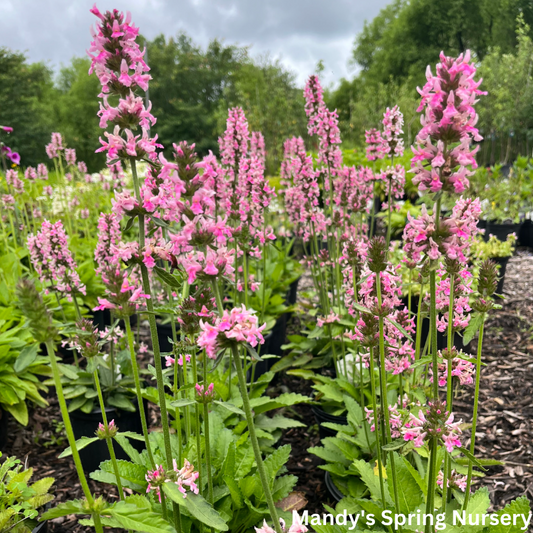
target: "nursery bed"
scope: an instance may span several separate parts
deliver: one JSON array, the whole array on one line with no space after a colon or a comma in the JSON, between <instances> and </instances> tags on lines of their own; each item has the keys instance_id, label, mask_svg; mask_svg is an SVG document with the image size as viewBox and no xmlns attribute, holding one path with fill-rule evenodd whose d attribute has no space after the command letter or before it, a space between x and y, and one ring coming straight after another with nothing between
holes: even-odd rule
<instances>
[{"instance_id":1,"label":"nursery bed","mask_svg":"<svg viewBox=\"0 0 533 533\"><path fill-rule=\"evenodd\" d=\"M501 310L493 312L490 318L490 327L486 328L484 361L487 365L483 371L477 451L484 457L507 461L505 466L490 468L487 476L480 482L489 488L495 508L500 508L513 499L524 494L533 499L533 342L531 328L533 321L533 254L520 250L510 261L505 280L504 292L506 299ZM70 460L58 460L57 457L66 444L53 442L57 435L54 422L61 420L57 401L52 394L49 409L36 408L31 412L29 426L23 429L10 420L8 446L2 451L4 455L15 455L33 467L40 477L55 476L55 503L83 496L73 464ZM308 502L306 508L310 513L323 512L323 503L334 504L324 483L324 472L318 468L320 459L307 453L308 448L319 444L318 432L311 414L310 406L302 405L294 407L295 414L311 425L306 428L294 428L287 431L281 441L292 445L292 452L288 467L289 471L300 478L296 489L303 493ZM298 378L283 375L271 393L287 391L309 394L311 390L308 383ZM80 525L73 516L55 519L48 528L51 533L68 532L81 533L92 529ZM455 402L457 416L470 422L472 405L460 397ZM118 497L113 487L96 483L90 480L91 489L96 495L106 491L105 497L112 501ZM152 427L157 423L156 412L151 409L150 416Z\"/></svg>"}]
</instances>

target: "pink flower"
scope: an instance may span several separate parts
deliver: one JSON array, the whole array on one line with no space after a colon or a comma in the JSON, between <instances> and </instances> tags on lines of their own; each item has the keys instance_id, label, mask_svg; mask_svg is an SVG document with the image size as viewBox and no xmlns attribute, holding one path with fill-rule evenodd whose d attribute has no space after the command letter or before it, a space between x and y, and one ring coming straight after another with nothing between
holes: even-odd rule
<instances>
[{"instance_id":1,"label":"pink flower","mask_svg":"<svg viewBox=\"0 0 533 533\"><path fill-rule=\"evenodd\" d=\"M45 219L42 224L41 229L36 236L30 235L27 242L33 264L39 276L47 291L51 288L71 299L73 294L78 293L85 294L85 286L81 284L79 276L76 271L77 266L68 247L67 237L61 221L57 221L54 225Z\"/></svg>"},{"instance_id":2,"label":"pink flower","mask_svg":"<svg viewBox=\"0 0 533 533\"><path fill-rule=\"evenodd\" d=\"M225 309L222 316L216 318L214 325L212 325L200 320L200 325L201 333L197 341L198 347L205 348L208 357L215 359L218 350L234 346L236 343L245 342L254 347L258 344L263 344L264 340L261 331L265 328L266 323L259 327L257 317L248 310L244 306L234 308L229 312Z\"/></svg>"},{"instance_id":3,"label":"pink flower","mask_svg":"<svg viewBox=\"0 0 533 533\"><path fill-rule=\"evenodd\" d=\"M382 140L383 142L381 150L383 154L389 154L392 156L402 156L404 152L404 145L401 136L403 133L403 115L400 111L397 105L391 109L387 108L383 120L383 135Z\"/></svg>"},{"instance_id":4,"label":"pink flower","mask_svg":"<svg viewBox=\"0 0 533 533\"><path fill-rule=\"evenodd\" d=\"M478 118L473 106L478 95L486 94L478 89L481 82L473 79L476 72L475 66L470 63L470 51L456 58L447 57L441 52L436 76L433 76L429 67L426 72L427 82L423 88L418 90L422 98L418 111L425 110L425 115L421 118L422 128L417 136L417 148L413 148L412 170L414 174L413 183L418 185L420 191L428 190L435 192L445 190L461 194L468 186L468 177L472 173L465 168L471 165L474 169L478 166L474 157L479 147L469 150L472 140L479 142L482 138L475 126Z\"/></svg>"}]
</instances>

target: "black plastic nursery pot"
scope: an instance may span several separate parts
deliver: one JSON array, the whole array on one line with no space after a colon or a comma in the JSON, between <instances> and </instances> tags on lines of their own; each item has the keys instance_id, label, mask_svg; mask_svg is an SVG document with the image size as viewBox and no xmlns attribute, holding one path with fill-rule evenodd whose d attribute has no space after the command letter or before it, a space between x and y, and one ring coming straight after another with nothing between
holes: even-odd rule
<instances>
[{"instance_id":1,"label":"black plastic nursery pot","mask_svg":"<svg viewBox=\"0 0 533 533\"><path fill-rule=\"evenodd\" d=\"M45 521L39 523L32 529L32 533L47 533L48 531L48 521L45 520Z\"/></svg>"},{"instance_id":2,"label":"black plastic nursery pot","mask_svg":"<svg viewBox=\"0 0 533 533\"><path fill-rule=\"evenodd\" d=\"M506 270L507 265L510 257L498 257L496 258L491 258L498 266L499 264L498 282L496 290L496 294L501 295L503 294L504 281Z\"/></svg>"},{"instance_id":3,"label":"black plastic nursery pot","mask_svg":"<svg viewBox=\"0 0 533 533\"><path fill-rule=\"evenodd\" d=\"M345 496L344 495L337 487L334 483L331 476L330 472L326 471L325 474L325 483L329 493L337 502L341 501Z\"/></svg>"},{"instance_id":4,"label":"black plastic nursery pot","mask_svg":"<svg viewBox=\"0 0 533 533\"><path fill-rule=\"evenodd\" d=\"M80 410L73 411L70 416L74 433L76 440L82 437L94 437L99 423L103 423L101 410L98 408L89 413L85 413ZM102 461L110 460L109 451L105 440L99 440L78 451L85 472L91 472L96 471ZM115 424L121 432L126 431L131 431L142 435L142 426L139 411L132 412L121 410L113 407L109 407L105 409L108 422L114 420ZM128 455L124 452L120 445L113 441L114 449L117 459L129 459ZM130 440L131 445L140 452L145 448L144 441ZM145 402L145 412L147 410Z\"/></svg>"},{"instance_id":5,"label":"black plastic nursery pot","mask_svg":"<svg viewBox=\"0 0 533 533\"><path fill-rule=\"evenodd\" d=\"M7 445L9 417L8 412L0 408L0 451L2 451Z\"/></svg>"},{"instance_id":6,"label":"black plastic nursery pot","mask_svg":"<svg viewBox=\"0 0 533 533\"><path fill-rule=\"evenodd\" d=\"M477 227L479 229L486 229L487 225L487 221L483 219L479 219L481 220L478 220Z\"/></svg>"},{"instance_id":7,"label":"black plastic nursery pot","mask_svg":"<svg viewBox=\"0 0 533 533\"><path fill-rule=\"evenodd\" d=\"M317 406L311 406L311 409L319 426L319 434L321 439L328 437L334 437L337 435L337 431L328 428L323 426L324 423L333 423L341 425L348 425L347 416L339 416L330 414L325 411Z\"/></svg>"},{"instance_id":8,"label":"black plastic nursery pot","mask_svg":"<svg viewBox=\"0 0 533 533\"><path fill-rule=\"evenodd\" d=\"M492 235L496 236L498 240L502 241L506 241L507 237L512 233L514 233L519 236L522 223L515 224L511 223L504 224L500 224L493 221L488 221L485 232L484 238L485 242L489 240L489 236Z\"/></svg>"},{"instance_id":9,"label":"black plastic nursery pot","mask_svg":"<svg viewBox=\"0 0 533 533\"><path fill-rule=\"evenodd\" d=\"M526 247L533 248L533 220L527 219L522 223L518 237L519 244Z\"/></svg>"}]
</instances>

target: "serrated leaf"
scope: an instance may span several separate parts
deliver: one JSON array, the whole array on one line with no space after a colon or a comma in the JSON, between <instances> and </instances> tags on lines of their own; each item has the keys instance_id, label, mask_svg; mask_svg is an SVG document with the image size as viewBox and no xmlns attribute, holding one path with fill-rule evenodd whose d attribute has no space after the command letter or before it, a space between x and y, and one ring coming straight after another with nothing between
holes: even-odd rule
<instances>
[{"instance_id":1,"label":"serrated leaf","mask_svg":"<svg viewBox=\"0 0 533 533\"><path fill-rule=\"evenodd\" d=\"M230 402L226 402L215 400L213 403L217 404L233 413L237 414L241 416L245 416L245 415L244 411L243 411L231 403Z\"/></svg>"},{"instance_id":2,"label":"serrated leaf","mask_svg":"<svg viewBox=\"0 0 533 533\"><path fill-rule=\"evenodd\" d=\"M130 530L148 533L175 533L174 527L172 526L158 514L146 508L140 508L133 504L122 502L118 502L115 506L110 509L106 510L106 514L109 514L118 521L123 528Z\"/></svg>"},{"instance_id":3,"label":"serrated leaf","mask_svg":"<svg viewBox=\"0 0 533 533\"><path fill-rule=\"evenodd\" d=\"M146 490L147 484L145 477L147 470L143 465L132 463L126 460L117 460L118 469L122 485L135 491L139 492L143 492ZM91 478L102 482L116 485L116 478L111 460L101 462L100 469L90 474Z\"/></svg>"},{"instance_id":4,"label":"serrated leaf","mask_svg":"<svg viewBox=\"0 0 533 533\"><path fill-rule=\"evenodd\" d=\"M520 515L527 519L530 515L531 509L529 500L526 496L522 496L506 505L503 509L496 513L496 516L500 517L506 513L512 517ZM523 533L527 527L523 519L517 521L517 526L511 525L515 519L511 518L511 524L509 525L498 524L489 528L489 533Z\"/></svg>"},{"instance_id":5,"label":"serrated leaf","mask_svg":"<svg viewBox=\"0 0 533 533\"><path fill-rule=\"evenodd\" d=\"M404 461L398 454L394 453L394 459L397 485L398 489L399 510L397 512L407 515L419 505L424 502L424 495L417 482L414 478L411 472L405 465ZM392 481L392 469L391 461L388 461L387 468L387 478L389 489L394 500L394 485Z\"/></svg>"},{"instance_id":6,"label":"serrated leaf","mask_svg":"<svg viewBox=\"0 0 533 533\"><path fill-rule=\"evenodd\" d=\"M167 482L162 486L165 493L168 497L179 505L186 508L192 516L204 524L215 529L223 531L227 531L228 527L226 523L215 509L199 494L187 493L186 499L179 490L177 485L171 482Z\"/></svg>"},{"instance_id":7,"label":"serrated leaf","mask_svg":"<svg viewBox=\"0 0 533 533\"><path fill-rule=\"evenodd\" d=\"M89 514L89 512L83 508L84 502L81 500L71 500L66 502L60 503L55 507L47 511L41 516L41 520L50 520L59 517L66 516L72 514Z\"/></svg>"}]
</instances>

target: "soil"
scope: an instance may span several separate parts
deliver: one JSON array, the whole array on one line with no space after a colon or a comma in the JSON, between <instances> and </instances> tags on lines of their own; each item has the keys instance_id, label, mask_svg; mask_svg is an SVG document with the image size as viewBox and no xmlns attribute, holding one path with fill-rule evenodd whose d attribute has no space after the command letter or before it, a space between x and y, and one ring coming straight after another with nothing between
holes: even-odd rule
<instances>
[{"instance_id":1,"label":"soil","mask_svg":"<svg viewBox=\"0 0 533 533\"><path fill-rule=\"evenodd\" d=\"M533 499L533 341L531 327L533 320L533 254L521 249L509 262L505 279L503 308L492 312L486 327L482 360L487 363L482 372L478 430L476 442L477 456L505 461L505 465L489 468L488 475L477 483L489 487L494 509L500 509L508 502L523 494ZM31 411L29 425L23 428L10 419L8 445L1 451L5 455L15 455L35 469L35 478L49 476L56 478L54 504L71 499L82 498L82 492L71 458L56 459L60 452L66 447L64 434L57 424L61 419L56 399L52 395L48 409L36 408ZM326 488L323 471L318 468L320 459L306 451L309 447L319 445L318 430L309 406L301 405L294 408L295 415L309 425L305 428L292 428L283 435L282 443L290 443L293 449L287 470L299 478L296 490L303 492L308 502L306 508L310 513L322 513L324 504L335 505ZM93 529L79 525L74 515L51 520L49 533L86 533ZM308 383L298 378L284 375L275 386L284 390L310 395L311 391ZM456 416L470 423L472 417L471 390L467 390L455 400ZM114 487L89 480L91 491L97 495L104 495L108 501L117 500L117 494ZM151 408L149 418L153 428L158 424L156 409ZM305 279L301 281L300 291L306 286ZM463 444L468 446L469 440L465 438Z\"/></svg>"}]
</instances>

